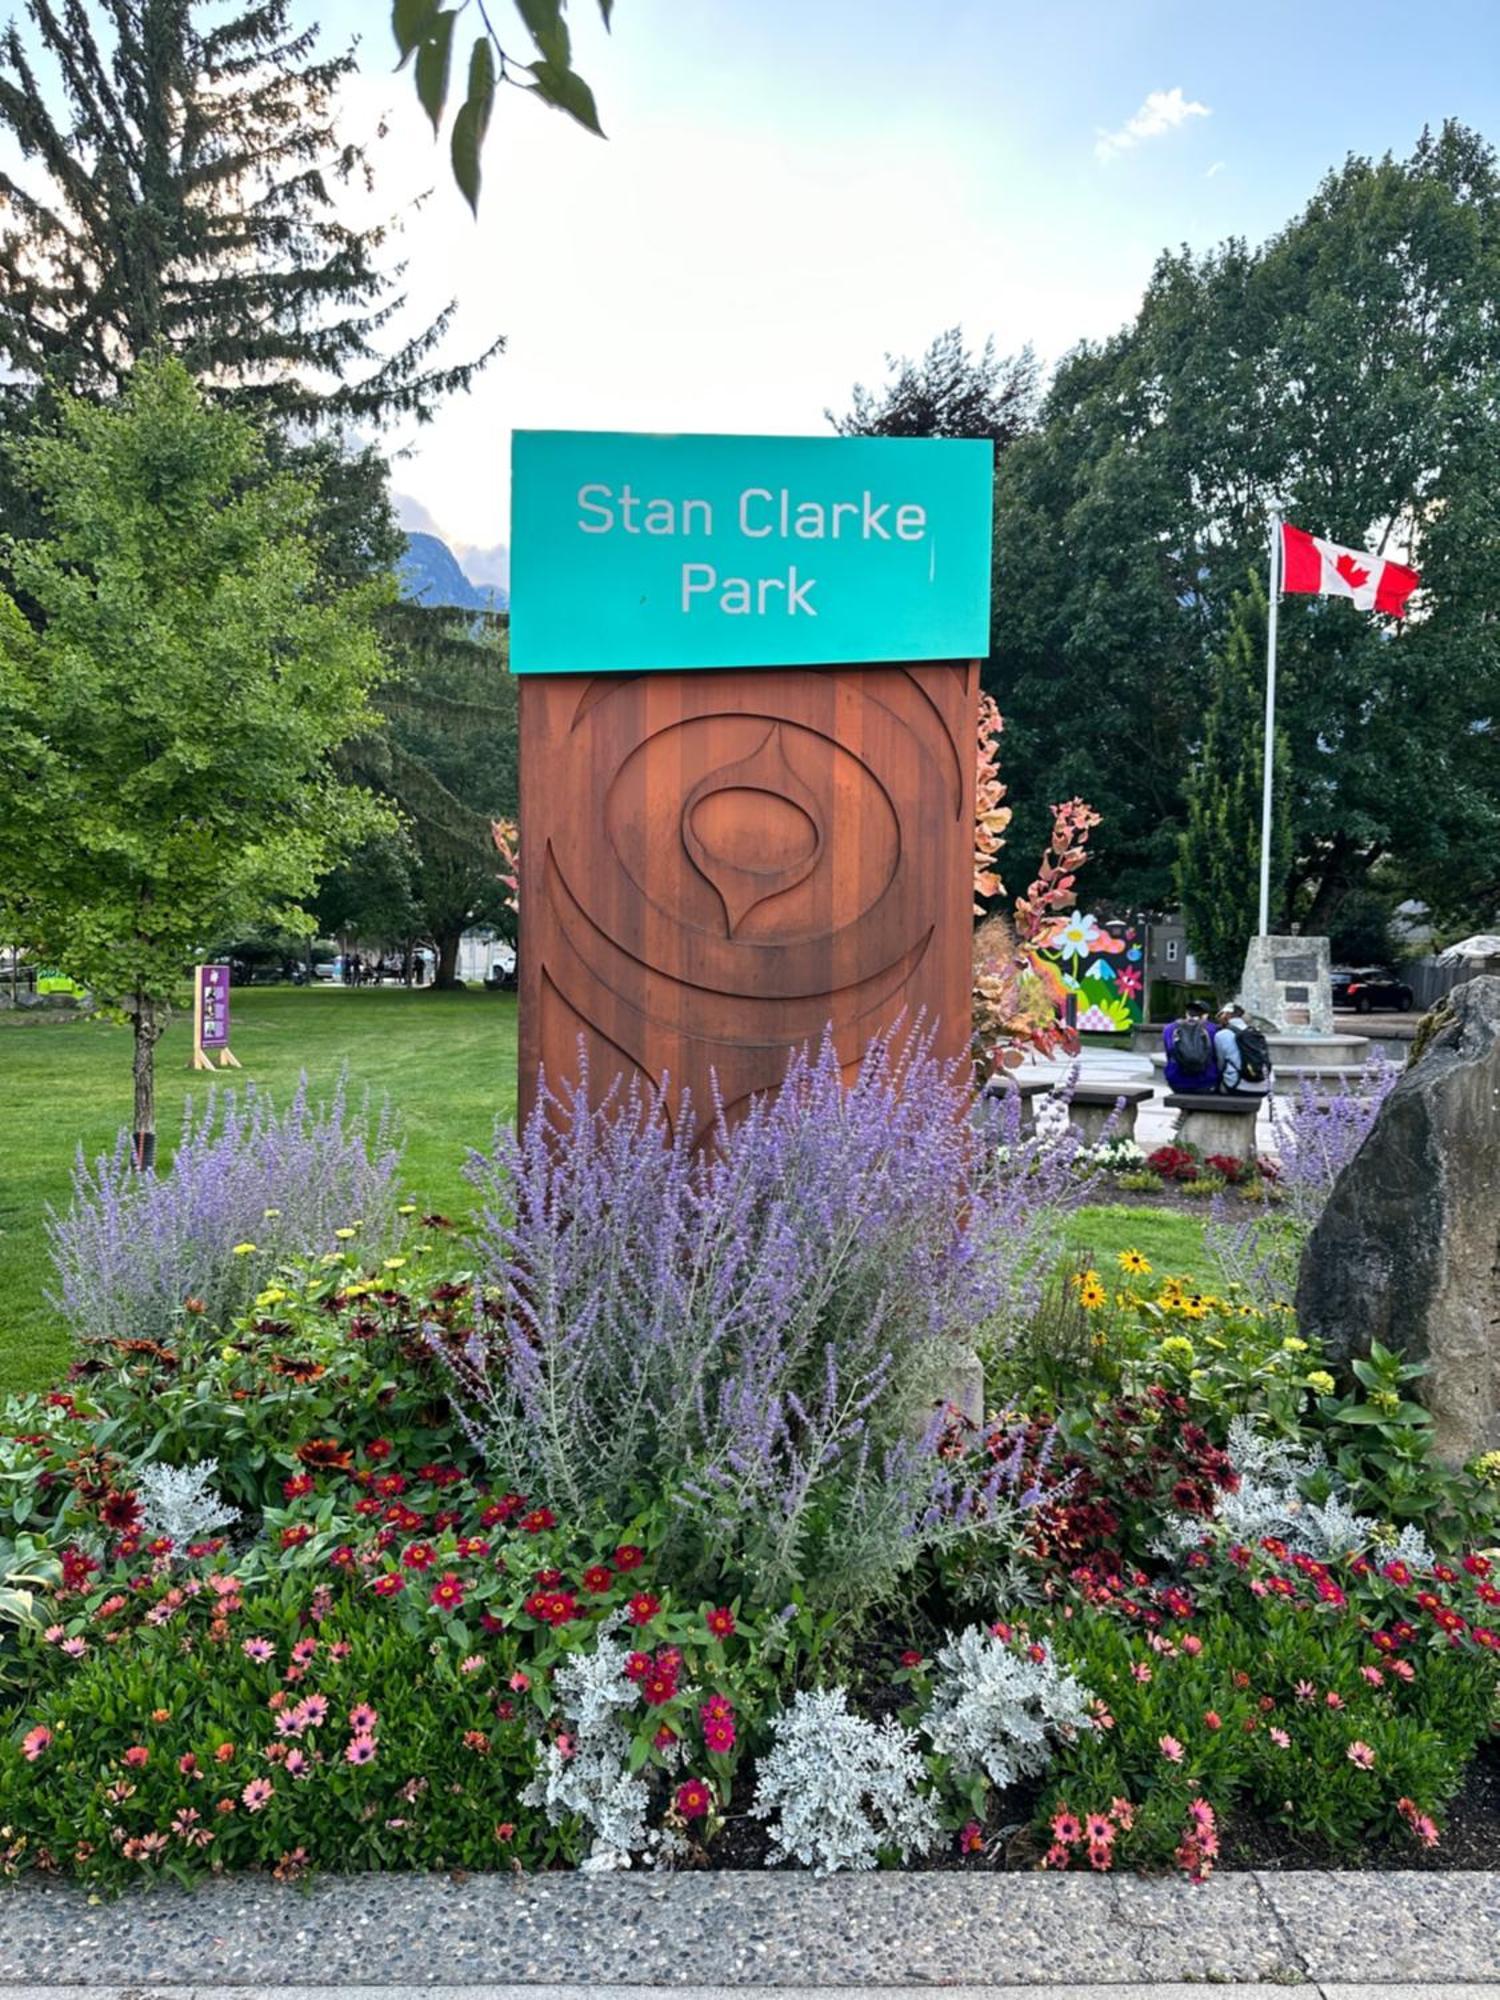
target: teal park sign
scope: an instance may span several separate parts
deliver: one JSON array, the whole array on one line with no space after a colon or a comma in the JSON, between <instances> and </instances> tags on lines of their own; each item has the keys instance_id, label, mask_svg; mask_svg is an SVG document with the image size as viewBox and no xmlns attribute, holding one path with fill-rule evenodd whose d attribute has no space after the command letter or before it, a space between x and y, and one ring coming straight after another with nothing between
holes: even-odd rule
<instances>
[{"instance_id":1,"label":"teal park sign","mask_svg":"<svg viewBox=\"0 0 1500 2000\"><path fill-rule=\"evenodd\" d=\"M989 650L993 447L982 441L838 439L532 431L513 435L511 666L517 674L781 666L973 658Z\"/></svg>"}]
</instances>

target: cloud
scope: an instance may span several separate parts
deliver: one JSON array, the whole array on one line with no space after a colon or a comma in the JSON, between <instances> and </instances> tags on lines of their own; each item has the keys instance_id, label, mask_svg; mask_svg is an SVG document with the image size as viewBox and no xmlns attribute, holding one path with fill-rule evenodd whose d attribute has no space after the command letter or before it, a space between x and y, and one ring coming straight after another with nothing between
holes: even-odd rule
<instances>
[{"instance_id":1,"label":"cloud","mask_svg":"<svg viewBox=\"0 0 1500 2000\"><path fill-rule=\"evenodd\" d=\"M1213 178L1223 171L1226 163L1222 160L1217 160L1210 165L1203 178L1209 179Z\"/></svg>"},{"instance_id":2,"label":"cloud","mask_svg":"<svg viewBox=\"0 0 1500 2000\"><path fill-rule=\"evenodd\" d=\"M1179 86L1169 90L1150 91L1140 107L1122 127L1113 132L1099 132L1095 146L1096 157L1102 162L1107 162L1151 139L1163 136L1191 118L1211 116L1210 108L1198 101L1185 99Z\"/></svg>"}]
</instances>

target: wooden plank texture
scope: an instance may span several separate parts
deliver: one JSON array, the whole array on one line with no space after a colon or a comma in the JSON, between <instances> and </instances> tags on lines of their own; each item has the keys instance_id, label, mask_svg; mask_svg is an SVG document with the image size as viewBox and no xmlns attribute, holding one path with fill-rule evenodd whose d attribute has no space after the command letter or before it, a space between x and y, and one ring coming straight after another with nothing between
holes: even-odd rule
<instances>
[{"instance_id":1,"label":"wooden plank texture","mask_svg":"<svg viewBox=\"0 0 1500 2000\"><path fill-rule=\"evenodd\" d=\"M789 1051L832 1025L840 1060L852 1074L874 1035L903 1013L936 1021L941 1051L958 1056L968 1044L977 665L964 663L529 678L521 680L521 1115L533 1105L539 1064L552 1081L576 1075L581 1039L595 1095L622 1071L665 1083L674 1118L690 1092L695 1138L712 1124L712 1076L729 1111L781 1079Z\"/></svg>"}]
</instances>

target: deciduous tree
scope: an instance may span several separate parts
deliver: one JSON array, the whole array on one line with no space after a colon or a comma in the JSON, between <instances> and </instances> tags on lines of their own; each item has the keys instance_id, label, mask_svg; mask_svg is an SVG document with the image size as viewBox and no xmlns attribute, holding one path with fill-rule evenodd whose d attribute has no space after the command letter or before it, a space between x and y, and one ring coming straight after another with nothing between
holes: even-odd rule
<instances>
[{"instance_id":1,"label":"deciduous tree","mask_svg":"<svg viewBox=\"0 0 1500 2000\"><path fill-rule=\"evenodd\" d=\"M265 472L263 446L247 417L207 405L180 361L142 362L117 404L65 401L58 433L12 446L16 476L44 516L45 534L6 545L5 562L32 614L0 590L0 934L37 951L132 1019L137 1157L144 1166L154 1151L154 1051L172 1001L182 992L189 963L211 942L268 921L303 926L299 905L337 854L381 821L372 800L331 775L329 752L375 722L366 697L382 666L374 623L385 591L376 583L334 592L319 575L306 530L315 497L307 484Z\"/></svg>"}]
</instances>

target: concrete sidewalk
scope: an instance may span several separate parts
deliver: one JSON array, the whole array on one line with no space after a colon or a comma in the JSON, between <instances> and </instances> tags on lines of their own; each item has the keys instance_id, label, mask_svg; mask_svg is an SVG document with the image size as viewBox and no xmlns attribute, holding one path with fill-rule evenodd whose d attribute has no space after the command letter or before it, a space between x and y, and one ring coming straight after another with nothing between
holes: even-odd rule
<instances>
[{"instance_id":1,"label":"concrete sidewalk","mask_svg":"<svg viewBox=\"0 0 1500 2000\"><path fill-rule=\"evenodd\" d=\"M992 1996L1012 1989L1108 1987L1113 2000L1184 1983L1316 1987L1331 2000L1362 2000L1363 1990L1488 1984L1500 1984L1500 1875L1489 1873L1223 1873L1198 1889L1176 1880L1038 1874L894 1873L834 1878L729 1872L655 1877L374 1876L318 1879L306 1890L238 1876L189 1892L166 1886L103 1903L74 1888L30 1879L0 1894L0 1987L100 1999L106 1994L209 1994L228 1987L296 2000L303 1994L465 1991L542 1996L598 1988L670 1990L671 2000L728 1989L776 1988L791 1996L834 1989L929 1990Z\"/></svg>"}]
</instances>

